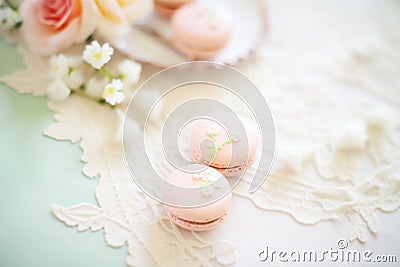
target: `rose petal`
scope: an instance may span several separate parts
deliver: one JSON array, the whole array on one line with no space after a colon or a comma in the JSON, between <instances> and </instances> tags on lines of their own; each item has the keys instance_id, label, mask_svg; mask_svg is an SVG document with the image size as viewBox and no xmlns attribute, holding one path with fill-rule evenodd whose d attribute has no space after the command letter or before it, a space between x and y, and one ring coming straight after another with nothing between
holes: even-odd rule
<instances>
[{"instance_id":1,"label":"rose petal","mask_svg":"<svg viewBox=\"0 0 400 267\"><path fill-rule=\"evenodd\" d=\"M112 21L116 23L120 23L124 21L125 20L125 16L118 2L114 0L97 0L96 2L99 9L103 16L107 19Z\"/></svg>"},{"instance_id":2,"label":"rose petal","mask_svg":"<svg viewBox=\"0 0 400 267\"><path fill-rule=\"evenodd\" d=\"M21 29L21 33L26 44L30 47L31 51L38 54L47 55L55 53L76 43L85 40L89 35L93 33L96 27L98 13L92 1L66 0L45 1L37 0L26 0L21 5L20 10L24 23ZM57 12L53 13L54 8L58 8ZM46 5L42 3L47 2L49 3ZM45 12L51 12L48 14Z\"/></svg>"},{"instance_id":3,"label":"rose petal","mask_svg":"<svg viewBox=\"0 0 400 267\"><path fill-rule=\"evenodd\" d=\"M77 43L85 41L87 38L89 36L94 32L98 25L98 22L100 15L96 5L93 1L82 1L81 27L76 37L76 41Z\"/></svg>"},{"instance_id":4,"label":"rose petal","mask_svg":"<svg viewBox=\"0 0 400 267\"><path fill-rule=\"evenodd\" d=\"M153 6L153 1L143 0L138 0L136 1L130 1L134 3L133 4L127 5L124 7L123 11L127 21L130 22L135 22L141 20L152 12L154 5Z\"/></svg>"}]
</instances>

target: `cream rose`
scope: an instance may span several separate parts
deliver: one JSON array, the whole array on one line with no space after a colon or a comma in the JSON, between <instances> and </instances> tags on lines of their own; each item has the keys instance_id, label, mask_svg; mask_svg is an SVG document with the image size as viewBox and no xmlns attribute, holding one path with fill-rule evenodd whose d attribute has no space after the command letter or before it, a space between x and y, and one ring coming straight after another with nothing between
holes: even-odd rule
<instances>
[{"instance_id":1,"label":"cream rose","mask_svg":"<svg viewBox=\"0 0 400 267\"><path fill-rule=\"evenodd\" d=\"M23 25L21 29L22 36L31 51L43 55L49 55L57 52L72 45L83 41L94 32L97 26L98 11L94 2L90 0L24 0L21 5L20 10L23 21Z\"/></svg>"},{"instance_id":2,"label":"cream rose","mask_svg":"<svg viewBox=\"0 0 400 267\"><path fill-rule=\"evenodd\" d=\"M106 38L109 35L120 35L126 33L129 25L143 19L150 14L153 9L153 0L94 0L97 6L100 13L100 18L98 28L99 33Z\"/></svg>"}]
</instances>

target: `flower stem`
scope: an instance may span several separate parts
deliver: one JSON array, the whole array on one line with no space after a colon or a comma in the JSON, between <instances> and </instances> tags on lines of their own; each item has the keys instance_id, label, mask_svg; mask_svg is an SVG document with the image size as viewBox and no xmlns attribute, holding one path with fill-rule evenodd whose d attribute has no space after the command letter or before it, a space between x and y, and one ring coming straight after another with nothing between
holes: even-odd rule
<instances>
[{"instance_id":1,"label":"flower stem","mask_svg":"<svg viewBox=\"0 0 400 267\"><path fill-rule=\"evenodd\" d=\"M14 6L10 1L11 0L4 0L5 3L13 10L17 12L18 11L17 7Z\"/></svg>"},{"instance_id":2,"label":"flower stem","mask_svg":"<svg viewBox=\"0 0 400 267\"><path fill-rule=\"evenodd\" d=\"M110 80L114 78L113 74L105 67L102 67L101 69L102 71Z\"/></svg>"}]
</instances>

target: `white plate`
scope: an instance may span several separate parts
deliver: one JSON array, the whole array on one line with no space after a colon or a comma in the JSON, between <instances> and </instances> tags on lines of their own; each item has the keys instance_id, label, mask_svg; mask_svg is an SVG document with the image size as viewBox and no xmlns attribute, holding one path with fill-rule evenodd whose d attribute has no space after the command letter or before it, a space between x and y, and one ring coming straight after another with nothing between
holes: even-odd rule
<instances>
[{"instance_id":1,"label":"white plate","mask_svg":"<svg viewBox=\"0 0 400 267\"><path fill-rule=\"evenodd\" d=\"M134 59L144 63L148 63L162 67L166 67L180 63L189 61L191 60L174 49L172 42L173 37L170 25L168 20L153 13L143 25L132 27L127 35L123 37L113 37L107 38L111 45L124 54ZM233 65L237 64L239 60L248 58L251 52L257 45L266 28L266 17L265 4L263 0L221 0L217 2L209 0L200 0L199 2L217 5L227 10L231 13L234 21L234 29L230 40L227 46L215 57L209 60L221 63Z\"/></svg>"}]
</instances>

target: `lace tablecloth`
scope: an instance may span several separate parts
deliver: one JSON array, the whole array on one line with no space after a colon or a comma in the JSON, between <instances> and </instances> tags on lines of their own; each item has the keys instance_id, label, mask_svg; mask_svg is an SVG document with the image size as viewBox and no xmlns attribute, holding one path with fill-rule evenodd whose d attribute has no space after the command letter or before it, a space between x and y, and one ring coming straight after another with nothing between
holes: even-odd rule
<instances>
[{"instance_id":1,"label":"lace tablecloth","mask_svg":"<svg viewBox=\"0 0 400 267\"><path fill-rule=\"evenodd\" d=\"M70 207L62 207L55 204L53 210L57 218L69 226L76 226L80 230L103 230L108 244L115 247L127 245L129 253L126 261L129 266L200 266L235 264L242 266L266 265L258 260L258 252L270 243L278 249L323 248L336 245L338 238L356 242L350 246L358 247L365 242L368 248L383 244L393 252L400 237L393 227L399 213L385 216L381 225L376 211L393 212L400 207L400 48L400 2L392 0L316 1L268 1L269 31L249 60L241 62L237 67L257 84L269 103L275 118L277 137L277 153L272 172L267 181L256 194L248 195L247 190L252 171L235 190L232 211L226 222L216 230L200 234L180 230L168 219L159 205L140 191L132 180L124 164L121 144L118 132L122 123L123 113L74 94L63 103L49 101L49 107L56 112L56 122L43 132L52 138L80 142L83 150L82 160L86 163L83 172L90 177L101 176L96 191L98 206L85 203ZM1 79L22 93L44 94L45 68L48 61L39 61L22 50L28 69ZM367 240L379 232L379 225L385 229L386 236L373 240ZM157 68L146 66L144 78L156 72ZM297 223L311 225L305 228Z\"/></svg>"}]
</instances>

